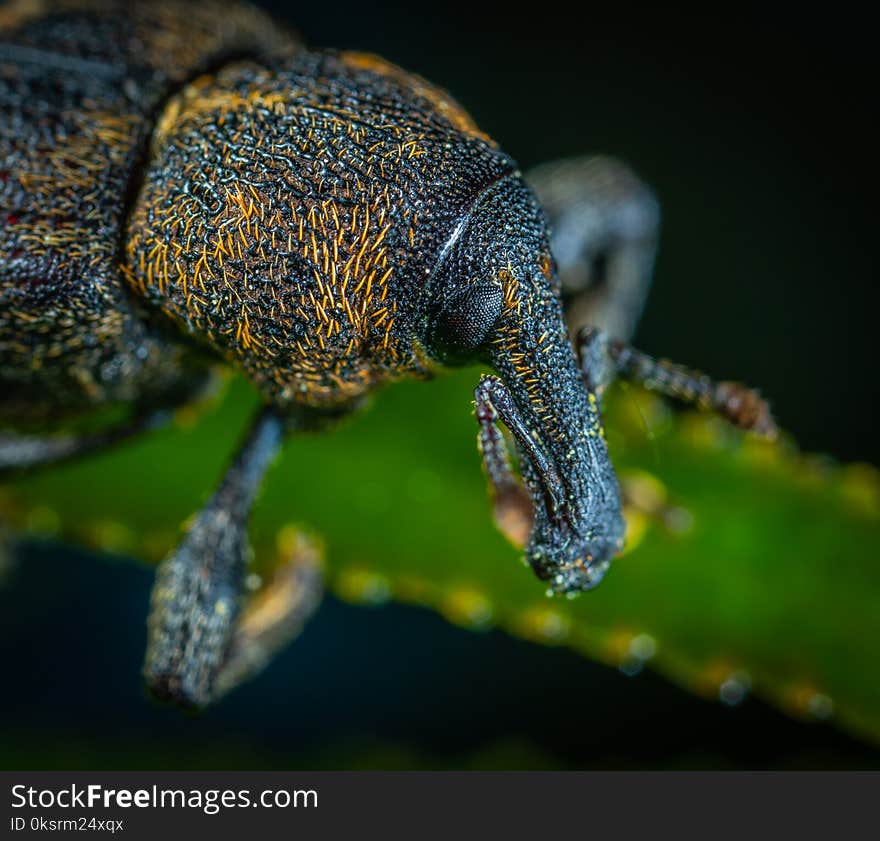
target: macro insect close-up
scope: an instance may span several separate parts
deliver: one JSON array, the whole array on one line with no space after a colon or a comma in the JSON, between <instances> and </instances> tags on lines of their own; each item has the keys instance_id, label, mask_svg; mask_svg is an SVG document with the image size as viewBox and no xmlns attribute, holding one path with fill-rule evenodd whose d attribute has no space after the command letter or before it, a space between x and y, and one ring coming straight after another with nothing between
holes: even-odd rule
<instances>
[{"instance_id":1,"label":"macro insect close-up","mask_svg":"<svg viewBox=\"0 0 880 841\"><path fill-rule=\"evenodd\" d=\"M672 363L630 345L647 299L662 226L662 198L621 158L587 153L593 143L576 137L551 160L521 168L504 143L444 88L369 51L313 47L289 24L256 7L218 2L15 1L0 8L0 506L4 533L45 534L158 562L148 613L124 621L147 626L143 676L151 697L192 711L226 703L225 694L268 669L318 610L324 586L352 601L398 600L436 608L457 624L476 629L497 625L539 642L567 645L634 674L653 657L678 682L735 707L752 687L795 716L826 720L834 713L853 732L880 734L877 691L834 671L842 648L820 628L801 634L815 603L766 571L773 555L829 581L828 603L842 605L863 573L862 602L850 602L852 622L870 637L877 571L865 562L876 546L878 484L871 468L829 466L801 457L750 380L749 341L718 346L706 365ZM665 316L669 333L715 314L695 309ZM791 553L759 546L783 521L791 531ZM665 581L693 594L663 613ZM466 461L463 471L434 444L445 435ZM790 662L781 655L789 634L805 645ZM747 311L765 306L745 286L739 297ZM851 538L843 562L832 548L843 529ZM485 504L471 493L481 483L489 489Z\"/></svg>"}]
</instances>

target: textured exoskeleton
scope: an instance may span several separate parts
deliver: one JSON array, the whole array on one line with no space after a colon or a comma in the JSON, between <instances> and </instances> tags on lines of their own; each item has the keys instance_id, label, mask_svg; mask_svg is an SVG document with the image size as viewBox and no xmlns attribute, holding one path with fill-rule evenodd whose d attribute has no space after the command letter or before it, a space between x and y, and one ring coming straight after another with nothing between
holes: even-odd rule
<instances>
[{"instance_id":1,"label":"textured exoskeleton","mask_svg":"<svg viewBox=\"0 0 880 841\"><path fill-rule=\"evenodd\" d=\"M381 384L404 377L427 378L444 367L479 360L495 370L475 391L481 448L498 509L509 533L522 533L530 566L558 594L593 588L623 544L620 492L605 444L598 399L606 383L619 372L724 414L744 427L772 430L766 407L752 392L640 355L619 341L631 333L650 277L658 219L654 198L627 169L609 160L572 161L537 170L527 184L515 164L445 92L373 55L311 50L252 8L210 2L137 4L65 0L15 3L0 12L0 415L7 425L56 424L85 411L117 404L130 408L124 424L88 435L7 434L0 438L0 469L28 469L107 445L156 424L203 388L218 360L245 372L265 403L218 489L157 572L145 675L156 694L181 703L202 706L258 668L313 610L320 584L311 550L304 545L271 586L277 598L243 604L247 520L255 493L286 432L319 428L355 408ZM572 299L571 312L593 324L570 341L562 299ZM505 424L519 451L521 478L513 473L498 422ZM556 231L552 249L546 213Z\"/></svg>"}]
</instances>

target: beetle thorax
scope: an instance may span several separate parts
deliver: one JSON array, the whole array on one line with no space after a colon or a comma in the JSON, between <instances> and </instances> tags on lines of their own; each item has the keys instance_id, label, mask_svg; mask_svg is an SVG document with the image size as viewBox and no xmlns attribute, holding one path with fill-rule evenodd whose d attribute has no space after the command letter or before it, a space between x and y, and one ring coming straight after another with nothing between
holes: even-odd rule
<instances>
[{"instance_id":1,"label":"beetle thorax","mask_svg":"<svg viewBox=\"0 0 880 841\"><path fill-rule=\"evenodd\" d=\"M360 56L303 54L285 68L269 70L253 63L232 65L216 75L200 78L168 104L154 134L151 159L128 229L126 273L134 290L169 316L185 331L241 366L271 401L333 408L352 402L390 378L425 373L413 343L415 308L421 287L454 223L483 182L510 167L510 162L476 132L460 109L427 84L394 68Z\"/></svg>"}]
</instances>

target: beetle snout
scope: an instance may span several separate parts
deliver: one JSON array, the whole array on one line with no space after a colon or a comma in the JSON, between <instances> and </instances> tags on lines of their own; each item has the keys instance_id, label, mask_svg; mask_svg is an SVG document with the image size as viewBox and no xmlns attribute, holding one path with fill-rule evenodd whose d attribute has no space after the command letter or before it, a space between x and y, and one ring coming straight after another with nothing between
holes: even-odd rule
<instances>
[{"instance_id":1,"label":"beetle snout","mask_svg":"<svg viewBox=\"0 0 880 841\"><path fill-rule=\"evenodd\" d=\"M565 594L594 589L601 581L609 568L613 558L621 548L617 541L602 541L585 543L569 532L540 536L532 541L527 551L527 559L532 567L541 578L547 581L554 593ZM550 537L553 542L546 542L545 537Z\"/></svg>"},{"instance_id":2,"label":"beetle snout","mask_svg":"<svg viewBox=\"0 0 880 841\"><path fill-rule=\"evenodd\" d=\"M531 499L534 517L525 556L535 573L557 593L573 593L594 588L601 581L615 555L622 549L624 529L617 479L607 452L597 398L586 389L560 318L557 326L548 316L536 336L521 329L516 349L508 358L502 350L493 360L515 403L514 430L522 479Z\"/></svg>"}]
</instances>

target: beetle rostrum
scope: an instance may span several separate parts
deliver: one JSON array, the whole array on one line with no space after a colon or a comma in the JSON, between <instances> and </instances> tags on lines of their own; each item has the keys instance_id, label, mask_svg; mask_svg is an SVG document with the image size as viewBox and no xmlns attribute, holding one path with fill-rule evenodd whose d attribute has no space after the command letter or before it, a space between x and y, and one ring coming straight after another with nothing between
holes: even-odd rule
<instances>
[{"instance_id":1,"label":"beetle rostrum","mask_svg":"<svg viewBox=\"0 0 880 841\"><path fill-rule=\"evenodd\" d=\"M485 395L478 393L477 402L486 399L505 413L504 421L517 427L528 446L519 445L523 475L534 502L534 520L526 556L536 573L560 593L595 587L612 557L622 546L623 529L617 481L609 459L596 400L588 392L567 334L544 215L529 189L516 174L510 174L484 190L471 207L466 221L458 227L425 291L436 319L427 336L427 347L448 361L449 333L458 341L458 361L483 361L495 369L501 380Z\"/></svg>"}]
</instances>

